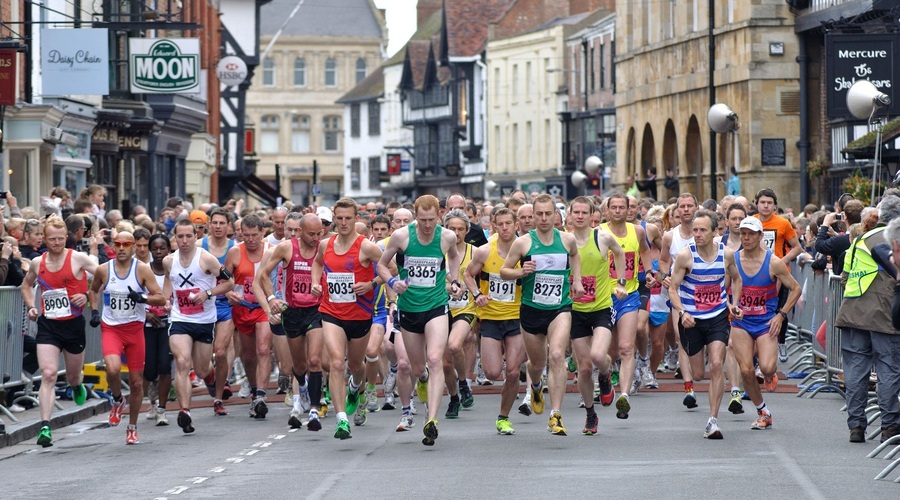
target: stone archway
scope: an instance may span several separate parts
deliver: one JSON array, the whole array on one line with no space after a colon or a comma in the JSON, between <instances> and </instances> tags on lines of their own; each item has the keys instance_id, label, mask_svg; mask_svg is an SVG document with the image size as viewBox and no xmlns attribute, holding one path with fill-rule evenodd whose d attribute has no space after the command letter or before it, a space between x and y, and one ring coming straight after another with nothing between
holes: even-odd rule
<instances>
[{"instance_id":1,"label":"stone archway","mask_svg":"<svg viewBox=\"0 0 900 500\"><path fill-rule=\"evenodd\" d=\"M689 192L693 194L700 200L706 199L702 184L703 172L704 168L703 164L702 141L699 124L695 114L689 118L685 146L685 171L681 173L681 192Z\"/></svg>"},{"instance_id":2,"label":"stone archway","mask_svg":"<svg viewBox=\"0 0 900 500\"><path fill-rule=\"evenodd\" d=\"M641 156L639 173L637 168L633 168L626 173L629 175L633 175L637 177L642 177L647 170L656 167L656 151L654 135L650 124L646 124L643 131L641 145Z\"/></svg>"},{"instance_id":3,"label":"stone archway","mask_svg":"<svg viewBox=\"0 0 900 500\"><path fill-rule=\"evenodd\" d=\"M629 173L635 171L636 167L636 157L635 132L634 127L629 128L626 140L626 148L625 152L626 156L625 163L625 172Z\"/></svg>"},{"instance_id":4,"label":"stone archway","mask_svg":"<svg viewBox=\"0 0 900 500\"><path fill-rule=\"evenodd\" d=\"M671 170L677 175L679 168L679 158L676 132L673 121L670 118L666 124L664 133L663 144L662 168L658 173L659 179L664 179L666 175L666 170ZM679 194L674 190L665 189L661 194L664 197L662 201Z\"/></svg>"}]
</instances>

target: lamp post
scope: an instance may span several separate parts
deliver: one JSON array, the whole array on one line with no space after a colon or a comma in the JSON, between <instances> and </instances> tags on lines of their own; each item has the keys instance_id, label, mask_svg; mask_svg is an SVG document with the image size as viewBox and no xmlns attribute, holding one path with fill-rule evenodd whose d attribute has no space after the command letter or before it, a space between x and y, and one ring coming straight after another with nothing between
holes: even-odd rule
<instances>
[{"instance_id":1,"label":"lamp post","mask_svg":"<svg viewBox=\"0 0 900 500\"><path fill-rule=\"evenodd\" d=\"M570 180L574 186L582 190L583 195L586 181L592 176L595 176L603 166L603 161L596 156L590 156L585 160L584 167L584 171L578 170L572 173Z\"/></svg>"},{"instance_id":2,"label":"lamp post","mask_svg":"<svg viewBox=\"0 0 900 500\"><path fill-rule=\"evenodd\" d=\"M853 116L859 119L867 119L869 126L875 128L876 134L871 198L869 203L874 203L881 155L883 127L887 117L875 117L879 110L890 106L891 100L889 96L881 92L868 80L857 80L848 91L846 98L848 109Z\"/></svg>"},{"instance_id":3,"label":"lamp post","mask_svg":"<svg viewBox=\"0 0 900 500\"><path fill-rule=\"evenodd\" d=\"M737 114L726 105L721 103L717 103L710 107L708 114L708 123L713 134L728 134L726 140L730 147L734 148L732 159L734 160L735 169L738 165L738 146L736 133L739 128L739 123ZM725 167L726 171L726 195L731 193L727 193L727 187L730 183L731 173L728 169L728 164L727 147L726 149ZM717 181L713 172L712 186L717 186ZM716 193L713 189L713 197L716 198Z\"/></svg>"}]
</instances>

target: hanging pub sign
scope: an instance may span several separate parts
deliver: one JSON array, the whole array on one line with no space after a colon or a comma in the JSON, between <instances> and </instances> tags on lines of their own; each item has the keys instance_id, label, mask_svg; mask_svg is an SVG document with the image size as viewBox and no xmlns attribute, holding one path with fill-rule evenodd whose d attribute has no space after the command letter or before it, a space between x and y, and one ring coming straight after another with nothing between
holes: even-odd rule
<instances>
[{"instance_id":1,"label":"hanging pub sign","mask_svg":"<svg viewBox=\"0 0 900 500\"><path fill-rule=\"evenodd\" d=\"M0 51L0 105L15 105L17 96L16 94L17 68L17 51L13 49L4 49Z\"/></svg>"},{"instance_id":2,"label":"hanging pub sign","mask_svg":"<svg viewBox=\"0 0 900 500\"><path fill-rule=\"evenodd\" d=\"M868 80L881 92L891 97L891 104L887 114L896 115L900 110L899 95L894 96L894 86L900 84L900 67L895 60L900 54L900 34L892 33L870 34L826 34L826 66L827 112L829 119L853 118L847 107L846 101L847 91L858 80Z\"/></svg>"},{"instance_id":3,"label":"hanging pub sign","mask_svg":"<svg viewBox=\"0 0 900 500\"><path fill-rule=\"evenodd\" d=\"M109 95L109 37L107 29L93 29L80 28L76 29L41 29L41 69L42 95L49 96L90 95Z\"/></svg>"},{"instance_id":4,"label":"hanging pub sign","mask_svg":"<svg viewBox=\"0 0 900 500\"><path fill-rule=\"evenodd\" d=\"M194 94L200 92L200 48L198 39L169 39L129 38L131 92L159 94L185 93Z\"/></svg>"}]
</instances>

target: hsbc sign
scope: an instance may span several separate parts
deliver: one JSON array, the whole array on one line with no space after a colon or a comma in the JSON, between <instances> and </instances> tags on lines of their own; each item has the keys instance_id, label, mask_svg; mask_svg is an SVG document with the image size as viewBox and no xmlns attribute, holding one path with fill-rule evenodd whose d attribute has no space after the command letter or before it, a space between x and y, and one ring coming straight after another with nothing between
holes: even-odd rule
<instances>
[{"instance_id":1,"label":"hsbc sign","mask_svg":"<svg viewBox=\"0 0 900 500\"><path fill-rule=\"evenodd\" d=\"M216 73L217 77L221 83L228 87L237 86L243 83L246 79L248 75L248 68L244 60L237 56L226 56L220 60L216 67Z\"/></svg>"}]
</instances>

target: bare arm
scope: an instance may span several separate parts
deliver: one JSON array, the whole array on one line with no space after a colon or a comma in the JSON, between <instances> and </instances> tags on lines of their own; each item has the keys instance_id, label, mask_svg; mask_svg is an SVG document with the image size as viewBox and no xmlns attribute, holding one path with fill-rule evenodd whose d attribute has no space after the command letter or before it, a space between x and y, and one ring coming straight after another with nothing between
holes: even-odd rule
<instances>
[{"instance_id":1,"label":"bare arm","mask_svg":"<svg viewBox=\"0 0 900 500\"><path fill-rule=\"evenodd\" d=\"M668 231L662 238L662 245L660 249L659 270L659 279L662 280L669 276L673 258L670 252L670 248L672 239L672 233ZM663 286L667 286L665 283Z\"/></svg>"},{"instance_id":2,"label":"bare arm","mask_svg":"<svg viewBox=\"0 0 900 500\"><path fill-rule=\"evenodd\" d=\"M91 286L88 292L88 296L92 310L98 310L100 303L100 299L99 297L101 289L106 283L108 271L108 266L104 265L98 268L94 274L94 278L91 284Z\"/></svg>"},{"instance_id":3,"label":"bare arm","mask_svg":"<svg viewBox=\"0 0 900 500\"><path fill-rule=\"evenodd\" d=\"M572 277L571 291L572 299L577 300L584 296L584 290L581 273L581 262L576 239L574 235L570 233L562 233L563 241L569 251L569 259Z\"/></svg>"},{"instance_id":4,"label":"bare arm","mask_svg":"<svg viewBox=\"0 0 900 500\"><path fill-rule=\"evenodd\" d=\"M142 263L138 263L138 277L142 285L148 292L148 297L147 304L154 306L164 306L166 303L166 298L161 290L149 265Z\"/></svg>"},{"instance_id":5,"label":"bare arm","mask_svg":"<svg viewBox=\"0 0 900 500\"><path fill-rule=\"evenodd\" d=\"M32 319L31 315L32 311L35 307L34 285L42 256L33 259L29 268L20 287L20 292L22 296L24 305L29 314L30 319L34 320L37 316L36 313Z\"/></svg>"},{"instance_id":6,"label":"bare arm","mask_svg":"<svg viewBox=\"0 0 900 500\"><path fill-rule=\"evenodd\" d=\"M652 273L652 257L650 253L650 248L647 242L643 228L639 225L635 225L636 234L640 244L639 251L639 257L642 265L645 271ZM639 267L636 262L636 266L635 273Z\"/></svg>"},{"instance_id":7,"label":"bare arm","mask_svg":"<svg viewBox=\"0 0 900 500\"><path fill-rule=\"evenodd\" d=\"M531 239L529 235L525 235L516 239L511 248L501 268L500 273L501 279L508 281L520 279L534 272L536 267L534 262L530 260L523 263L521 268L515 268L525 254L527 248L530 247Z\"/></svg>"},{"instance_id":8,"label":"bare arm","mask_svg":"<svg viewBox=\"0 0 900 500\"><path fill-rule=\"evenodd\" d=\"M799 242L799 238L796 236L787 241L791 249L781 260L786 264L788 264L792 261L801 253L803 249Z\"/></svg>"},{"instance_id":9,"label":"bare arm","mask_svg":"<svg viewBox=\"0 0 900 500\"><path fill-rule=\"evenodd\" d=\"M694 320L692 316L686 312L683 304L678 294L678 289L688 271L688 267L692 261L689 249L685 249L676 257L668 291L673 313L679 314L679 319L685 327L689 328L694 325Z\"/></svg>"},{"instance_id":10,"label":"bare arm","mask_svg":"<svg viewBox=\"0 0 900 500\"><path fill-rule=\"evenodd\" d=\"M731 302L727 304L734 318L739 319L743 318L743 311L739 306L742 287L742 280L734 258L734 252L726 247L724 258L726 269L726 273L730 278L732 294L731 295Z\"/></svg>"},{"instance_id":11,"label":"bare arm","mask_svg":"<svg viewBox=\"0 0 900 500\"><path fill-rule=\"evenodd\" d=\"M395 294L401 294L405 292L407 286L405 282L397 280L391 281L394 277L392 269L388 266L394 265L394 270L398 267L392 262L399 251L404 248L408 241L408 228L401 228L394 232L379 260L377 268L378 275L388 286Z\"/></svg>"},{"instance_id":12,"label":"bare arm","mask_svg":"<svg viewBox=\"0 0 900 500\"><path fill-rule=\"evenodd\" d=\"M252 291L258 302L263 308L267 315L271 314L271 310L277 306L280 312L280 304L270 304L267 298L275 293L269 276L281 261L275 256L281 247L281 242L278 246L268 248L261 259L252 284ZM271 302L280 302L278 298L273 298Z\"/></svg>"},{"instance_id":13,"label":"bare arm","mask_svg":"<svg viewBox=\"0 0 900 500\"><path fill-rule=\"evenodd\" d=\"M324 270L324 253L327 247L327 240L324 240L319 243L319 246L315 260L313 261L311 273L311 294L317 297L321 296L323 292L321 284L321 281Z\"/></svg>"},{"instance_id":14,"label":"bare arm","mask_svg":"<svg viewBox=\"0 0 900 500\"><path fill-rule=\"evenodd\" d=\"M202 252L200 262L202 270L210 275L215 276L219 279L218 283L210 291L211 295L221 295L234 288L234 281L233 276L223 280L219 277L224 266L221 266L217 258L205 250L200 249L196 250Z\"/></svg>"},{"instance_id":15,"label":"bare arm","mask_svg":"<svg viewBox=\"0 0 900 500\"><path fill-rule=\"evenodd\" d=\"M456 236L450 231L442 231L442 246L447 247L445 255L447 255L448 267L447 274L452 277L450 280L450 294L455 297L459 296L462 290L462 286L458 283L459 271L462 257L458 251L456 244Z\"/></svg>"},{"instance_id":16,"label":"bare arm","mask_svg":"<svg viewBox=\"0 0 900 500\"><path fill-rule=\"evenodd\" d=\"M614 263L617 269L625 269L625 254L621 246L615 238L609 233L602 231L596 231L602 244L604 244L606 248L600 248L601 254L606 254L610 251L613 255ZM627 291L624 285L616 283L616 287L614 293L622 301L627 295Z\"/></svg>"},{"instance_id":17,"label":"bare arm","mask_svg":"<svg viewBox=\"0 0 900 500\"><path fill-rule=\"evenodd\" d=\"M488 303L489 299L488 295L480 293L480 289L475 277L479 277L489 252L489 246L485 245L476 249L468 266L466 271L463 276L465 286L473 297L475 297L476 306L483 307Z\"/></svg>"}]
</instances>

